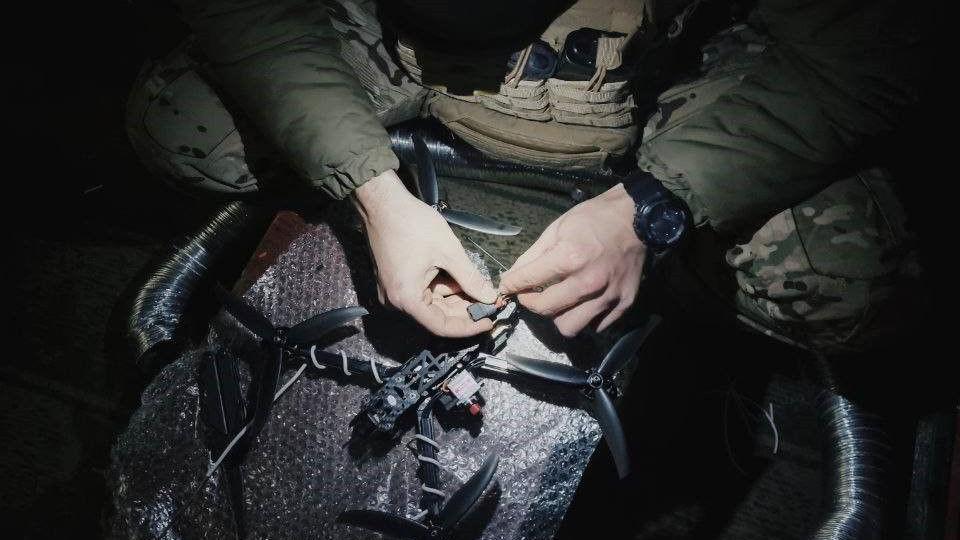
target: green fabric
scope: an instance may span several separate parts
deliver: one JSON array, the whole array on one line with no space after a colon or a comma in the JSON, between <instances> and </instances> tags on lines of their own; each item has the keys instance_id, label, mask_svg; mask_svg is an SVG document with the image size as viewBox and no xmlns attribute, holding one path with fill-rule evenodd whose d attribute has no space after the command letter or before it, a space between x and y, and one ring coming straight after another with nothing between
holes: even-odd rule
<instances>
[{"instance_id":1,"label":"green fabric","mask_svg":"<svg viewBox=\"0 0 960 540\"><path fill-rule=\"evenodd\" d=\"M399 167L399 162L391 149L388 135L376 117L369 99L350 66L339 55L340 44L323 3L298 0L225 0L203 1L178 0L184 18L196 33L198 43L210 63L209 67L217 81L275 147L295 171L335 198L343 198L367 180L387 170Z\"/></svg>"},{"instance_id":2,"label":"green fabric","mask_svg":"<svg viewBox=\"0 0 960 540\"><path fill-rule=\"evenodd\" d=\"M910 15L919 12L916 6L899 6L890 1L869 3L852 0L760 0L756 17L776 43L766 49L760 62L715 101L640 147L640 163L690 204L696 216L721 231L745 234L773 215L804 200L842 176L837 172L865 146L894 128L906 109L916 101L911 61L917 65Z\"/></svg>"},{"instance_id":3,"label":"green fabric","mask_svg":"<svg viewBox=\"0 0 960 540\"><path fill-rule=\"evenodd\" d=\"M865 3L854 0L761 0L756 16L777 43L769 48L759 65L715 101L641 148L640 163L656 164L654 171L665 184L687 200L697 215L721 231L748 232L762 221L818 192L840 176L837 171L866 144L895 127L899 116L915 99L910 75L914 33L907 16L918 11L886 2ZM369 178L400 165L389 146L389 140L352 68L341 59L337 37L323 3L292 0L178 0L219 83L297 172L333 196L341 199Z\"/></svg>"}]
</instances>

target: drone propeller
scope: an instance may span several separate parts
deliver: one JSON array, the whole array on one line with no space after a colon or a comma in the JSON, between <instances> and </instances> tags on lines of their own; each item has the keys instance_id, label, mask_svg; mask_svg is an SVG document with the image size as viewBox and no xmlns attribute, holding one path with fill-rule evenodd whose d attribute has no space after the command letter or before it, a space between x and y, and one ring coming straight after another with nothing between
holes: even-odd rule
<instances>
[{"instance_id":1,"label":"drone propeller","mask_svg":"<svg viewBox=\"0 0 960 540\"><path fill-rule=\"evenodd\" d=\"M449 530L456 526L469 512L482 495L491 481L499 463L499 456L491 455L485 461L479 470L462 486L450 497L439 513L438 517L442 528Z\"/></svg>"},{"instance_id":2,"label":"drone propeller","mask_svg":"<svg viewBox=\"0 0 960 540\"><path fill-rule=\"evenodd\" d=\"M276 327L262 314L239 297L217 284L214 290L217 297L222 303L227 312L234 316L241 324L250 330L266 344L275 344L282 348L298 346L318 341L331 331L369 313L364 307L354 306L334 309L311 317L290 328Z\"/></svg>"},{"instance_id":3,"label":"drone propeller","mask_svg":"<svg viewBox=\"0 0 960 540\"><path fill-rule=\"evenodd\" d=\"M662 319L656 315L651 315L644 326L635 329L620 338L600 363L598 368L585 371L572 366L510 354L505 355L508 362L526 375L556 383L581 388L589 399L588 403L593 415L597 420L615 462L620 478L625 478L630 472L629 456L622 426L608 391L614 377L635 355L644 341Z\"/></svg>"},{"instance_id":4,"label":"drone propeller","mask_svg":"<svg viewBox=\"0 0 960 540\"><path fill-rule=\"evenodd\" d=\"M273 403L284 361L291 348L317 341L333 330L369 313L364 308L355 306L336 309L316 315L290 328L276 327L261 313L241 299L217 284L214 290L217 297L223 304L224 308L242 324L262 340L262 344L267 351L267 358L254 365L252 369L251 395L251 406L247 416L249 427L234 447L235 459L242 459L265 424Z\"/></svg>"},{"instance_id":5,"label":"drone propeller","mask_svg":"<svg viewBox=\"0 0 960 540\"><path fill-rule=\"evenodd\" d=\"M492 235L511 236L518 234L522 229L518 227L499 223L489 218L471 213L449 208L446 203L440 200L437 176L433 161L428 148L422 137L418 134L414 134L413 138L417 167L417 187L420 199L437 209L448 222L468 229Z\"/></svg>"},{"instance_id":6,"label":"drone propeller","mask_svg":"<svg viewBox=\"0 0 960 540\"><path fill-rule=\"evenodd\" d=\"M338 519L339 522L360 527L383 534L399 538L407 538L415 540L421 540L446 537L464 517L466 517L489 485L499 464L499 457L491 454L475 474L450 497L436 517L436 523L424 524L407 518L384 512L372 510L349 510L342 513Z\"/></svg>"}]
</instances>

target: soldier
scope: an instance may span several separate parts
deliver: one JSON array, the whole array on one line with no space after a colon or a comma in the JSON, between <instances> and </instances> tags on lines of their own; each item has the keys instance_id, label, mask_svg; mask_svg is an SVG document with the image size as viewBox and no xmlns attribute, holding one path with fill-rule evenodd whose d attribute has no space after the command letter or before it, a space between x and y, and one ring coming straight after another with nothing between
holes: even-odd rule
<instances>
[{"instance_id":1,"label":"soldier","mask_svg":"<svg viewBox=\"0 0 960 540\"><path fill-rule=\"evenodd\" d=\"M728 244L724 261L737 282L736 307L747 321L827 352L858 350L876 341L905 283L917 275L915 257L889 174L862 159L871 144L892 131L917 98L911 64L916 34L905 9L892 2L761 0L747 21L722 32L706 45L699 75L659 95L657 111L640 131L634 88L648 73L634 69L646 52L663 49L680 35L701 1L587 0L556 2L406 2L267 0L178 0L195 36L164 60L145 69L128 103L128 130L139 155L174 181L232 194L251 192L286 174L283 167L333 197L352 200L362 218L377 271L381 300L403 310L438 336L467 336L489 330L490 320L471 321L465 312L468 298L491 303L501 294L515 294L527 308L552 318L561 334L573 336L594 321L602 331L633 305L645 268L655 254L674 247L690 215L691 236L717 236ZM550 167L596 168L635 151L640 170L629 181L573 208L552 223L501 279L498 291L478 274L443 218L407 191L395 172L399 165L384 127L420 115L433 116L466 141L494 157Z\"/></svg>"}]
</instances>

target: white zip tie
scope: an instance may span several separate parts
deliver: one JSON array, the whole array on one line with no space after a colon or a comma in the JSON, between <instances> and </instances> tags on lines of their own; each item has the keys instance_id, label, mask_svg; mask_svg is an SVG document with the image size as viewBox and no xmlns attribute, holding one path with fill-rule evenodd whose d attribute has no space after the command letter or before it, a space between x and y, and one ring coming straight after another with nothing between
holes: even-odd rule
<instances>
[{"instance_id":1,"label":"white zip tie","mask_svg":"<svg viewBox=\"0 0 960 540\"><path fill-rule=\"evenodd\" d=\"M439 451L440 446L436 441L432 439L421 434L414 434L414 438L422 441L432 446Z\"/></svg>"},{"instance_id":2,"label":"white zip tie","mask_svg":"<svg viewBox=\"0 0 960 540\"><path fill-rule=\"evenodd\" d=\"M443 466L435 459L421 455L419 451L414 447L412 449L419 461L429 463L435 465L438 469L443 470ZM413 436L414 439L419 440L435 448L439 453L439 443L433 439L418 433ZM445 499L447 494L443 491L429 486L425 484L421 484L421 491L428 493L433 494Z\"/></svg>"},{"instance_id":3,"label":"white zip tie","mask_svg":"<svg viewBox=\"0 0 960 540\"><path fill-rule=\"evenodd\" d=\"M224 459L244 434L252 423L252 421L245 425L228 444L214 463L208 468L207 477L211 476L219 467Z\"/></svg>"},{"instance_id":4,"label":"white zip tie","mask_svg":"<svg viewBox=\"0 0 960 540\"><path fill-rule=\"evenodd\" d=\"M771 426L773 433L774 440L772 453L777 455L779 448L779 434L778 429L774 420L773 410L773 406L772 402L768 403L769 409L769 413L767 410L763 410L763 413L766 418Z\"/></svg>"},{"instance_id":5,"label":"white zip tie","mask_svg":"<svg viewBox=\"0 0 960 540\"><path fill-rule=\"evenodd\" d=\"M303 363L296 373L276 392L275 396L274 401L278 400L303 373L307 369L307 364Z\"/></svg>"},{"instance_id":6,"label":"white zip tie","mask_svg":"<svg viewBox=\"0 0 960 540\"><path fill-rule=\"evenodd\" d=\"M338 351L341 356L342 360L342 369L344 374L348 376L353 375L348 369L348 359L346 353L342 349Z\"/></svg>"},{"instance_id":7,"label":"white zip tie","mask_svg":"<svg viewBox=\"0 0 960 540\"><path fill-rule=\"evenodd\" d=\"M242 428L238 432L208 469L207 477L211 476L219 467L225 458L246 432L252 423L252 420ZM277 401L286 391L303 373L307 366L305 362L292 377L275 393L273 401Z\"/></svg>"},{"instance_id":8,"label":"white zip tie","mask_svg":"<svg viewBox=\"0 0 960 540\"><path fill-rule=\"evenodd\" d=\"M430 463L435 465L439 468L443 468L439 461L435 459L420 455L417 455L417 459L424 462Z\"/></svg>"},{"instance_id":9,"label":"white zip tie","mask_svg":"<svg viewBox=\"0 0 960 540\"><path fill-rule=\"evenodd\" d=\"M372 356L370 355L369 360L371 371L375 379L378 384L383 384L383 381L380 376L378 372L377 364Z\"/></svg>"},{"instance_id":10,"label":"white zip tie","mask_svg":"<svg viewBox=\"0 0 960 540\"><path fill-rule=\"evenodd\" d=\"M442 498L445 498L445 492L438 489L433 488L424 484L420 486L424 492L436 495Z\"/></svg>"},{"instance_id":11,"label":"white zip tie","mask_svg":"<svg viewBox=\"0 0 960 540\"><path fill-rule=\"evenodd\" d=\"M321 369L326 369L327 366L321 365L317 360L315 355L316 345L312 344L310 348L310 356L312 360L313 365L318 369L323 370Z\"/></svg>"},{"instance_id":12,"label":"white zip tie","mask_svg":"<svg viewBox=\"0 0 960 540\"><path fill-rule=\"evenodd\" d=\"M429 510L428 509L424 509L419 513L409 519L413 520L414 521L419 521L421 520L429 514Z\"/></svg>"},{"instance_id":13,"label":"white zip tie","mask_svg":"<svg viewBox=\"0 0 960 540\"><path fill-rule=\"evenodd\" d=\"M383 380L379 373L378 365L372 356L369 359L371 373L378 384L383 384ZM316 357L316 345L312 344L309 351L313 365L318 369L326 369L327 367L319 362ZM346 354L342 349L339 353L342 359L342 370L344 374L349 376L354 374L348 369L348 358Z\"/></svg>"}]
</instances>

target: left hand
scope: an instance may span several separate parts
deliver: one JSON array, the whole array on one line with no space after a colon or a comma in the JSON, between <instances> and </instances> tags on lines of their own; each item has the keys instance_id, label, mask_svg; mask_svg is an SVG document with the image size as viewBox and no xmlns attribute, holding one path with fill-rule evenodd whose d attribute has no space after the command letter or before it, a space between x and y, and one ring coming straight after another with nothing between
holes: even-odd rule
<instances>
[{"instance_id":1,"label":"left hand","mask_svg":"<svg viewBox=\"0 0 960 540\"><path fill-rule=\"evenodd\" d=\"M618 184L601 195L574 207L554 221L501 278L500 294L517 294L519 302L530 310L553 319L558 331L566 337L573 337L600 315L604 315L597 329L602 331L619 318L634 302L639 286L646 257L646 247L637 236L633 227L635 204L622 185Z\"/></svg>"}]
</instances>

